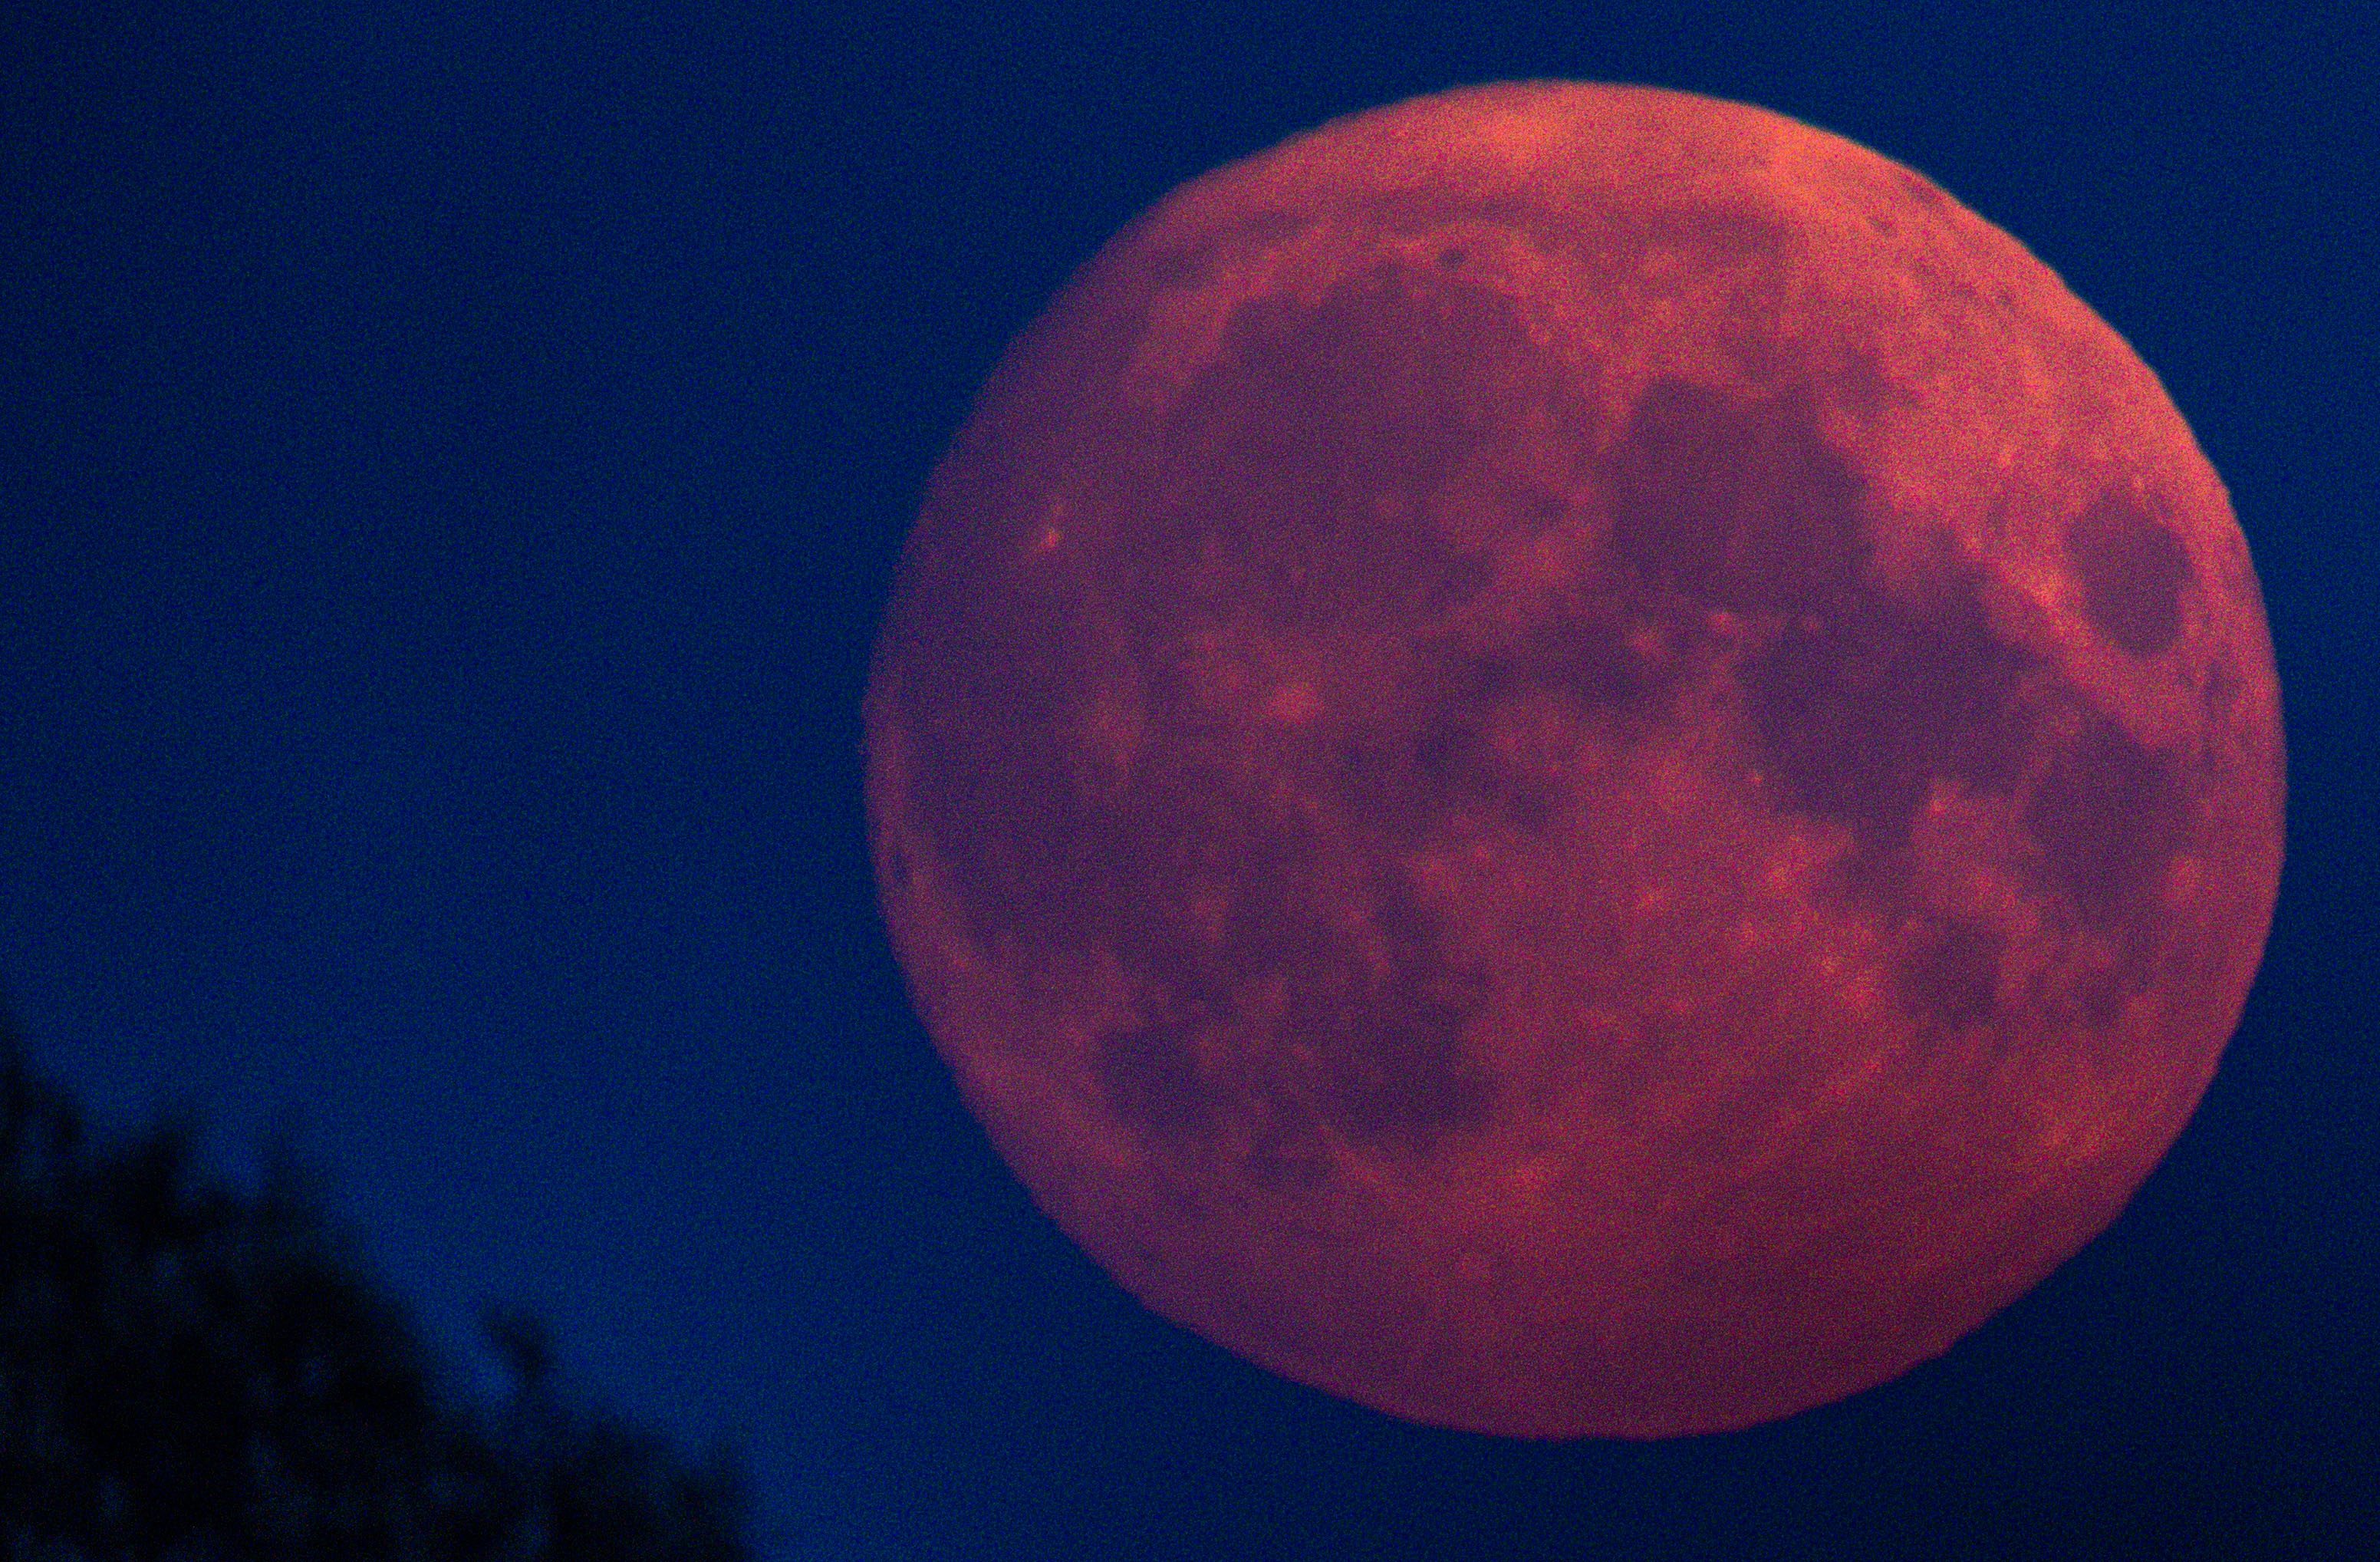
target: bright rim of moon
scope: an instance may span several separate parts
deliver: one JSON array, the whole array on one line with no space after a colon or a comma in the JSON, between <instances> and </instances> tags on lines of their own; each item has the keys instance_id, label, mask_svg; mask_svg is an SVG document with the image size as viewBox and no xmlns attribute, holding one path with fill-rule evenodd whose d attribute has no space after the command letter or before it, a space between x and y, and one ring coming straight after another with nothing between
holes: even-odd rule
<instances>
[{"instance_id":1,"label":"bright rim of moon","mask_svg":"<svg viewBox=\"0 0 2380 1562\"><path fill-rule=\"evenodd\" d=\"M1759 109L1652 89L1535 83L1452 92L1346 118L1182 187L1108 244L1010 349L931 482L882 630L866 706L872 849L889 929L926 1024L999 1150L1061 1227L1156 1312L1275 1372L1407 1419L1517 1436L1664 1435L1743 1426L1856 1393L1942 1352L2106 1227L2184 1126L2239 1019L2271 919L2281 855L2282 755L2274 658L2248 551L2222 486L2150 369L2039 261L1916 174L1844 140Z\"/></svg>"}]
</instances>

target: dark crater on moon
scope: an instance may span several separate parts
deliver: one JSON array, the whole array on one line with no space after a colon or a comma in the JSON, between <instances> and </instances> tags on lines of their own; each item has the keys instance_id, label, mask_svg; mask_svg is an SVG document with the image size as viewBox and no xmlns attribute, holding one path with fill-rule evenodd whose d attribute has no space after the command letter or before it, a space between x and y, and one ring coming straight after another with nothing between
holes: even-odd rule
<instances>
[{"instance_id":1,"label":"dark crater on moon","mask_svg":"<svg viewBox=\"0 0 2380 1562\"><path fill-rule=\"evenodd\" d=\"M2085 616L2108 638L2135 656L2151 656L2168 649L2180 632L2180 591L2191 571L2187 555L2175 533L2161 519L2114 494L2102 495L2066 527L2069 557L2083 588Z\"/></svg>"}]
</instances>

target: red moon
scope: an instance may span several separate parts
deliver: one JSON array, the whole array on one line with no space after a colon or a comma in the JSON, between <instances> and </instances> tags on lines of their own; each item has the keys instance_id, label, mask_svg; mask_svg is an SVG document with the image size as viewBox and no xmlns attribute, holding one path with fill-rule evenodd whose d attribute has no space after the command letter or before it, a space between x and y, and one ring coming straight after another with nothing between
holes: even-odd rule
<instances>
[{"instance_id":1,"label":"red moon","mask_svg":"<svg viewBox=\"0 0 2380 1562\"><path fill-rule=\"evenodd\" d=\"M2224 489L2152 371L2039 261L1921 177L1848 140L1760 109L1653 89L1533 83L1451 92L1345 118L1179 188L1104 247L1012 346L930 482L881 631L865 708L871 848L888 927L925 1023L996 1146L1057 1224L1155 1312L1270 1370L1405 1419L1506 1435L1656 1437L1745 1426L1851 1395L1941 1353L2106 1228L2177 1136L2209 1082L2261 958L2279 876L2284 768L2275 666L2255 575Z\"/></svg>"}]
</instances>

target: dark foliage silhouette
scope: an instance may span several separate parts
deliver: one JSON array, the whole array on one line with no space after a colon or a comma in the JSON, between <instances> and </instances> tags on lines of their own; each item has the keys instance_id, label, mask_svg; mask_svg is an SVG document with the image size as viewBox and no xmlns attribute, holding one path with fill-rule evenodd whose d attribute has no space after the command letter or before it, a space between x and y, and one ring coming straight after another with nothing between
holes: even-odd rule
<instances>
[{"instance_id":1,"label":"dark foliage silhouette","mask_svg":"<svg viewBox=\"0 0 2380 1562\"><path fill-rule=\"evenodd\" d=\"M205 1175L196 1162L197 1127L185 1115L116 1143L93 1134L70 1099L29 1065L15 1026L0 1019L0 1562L271 1562L316 1558L492 1562L722 1562L747 1557L742 1479L729 1455L686 1464L660 1439L564 1394L542 1327L523 1314L492 1312L489 1341L509 1370L510 1389L492 1405L464 1392L325 1215L312 1182L284 1154L253 1194Z\"/></svg>"}]
</instances>

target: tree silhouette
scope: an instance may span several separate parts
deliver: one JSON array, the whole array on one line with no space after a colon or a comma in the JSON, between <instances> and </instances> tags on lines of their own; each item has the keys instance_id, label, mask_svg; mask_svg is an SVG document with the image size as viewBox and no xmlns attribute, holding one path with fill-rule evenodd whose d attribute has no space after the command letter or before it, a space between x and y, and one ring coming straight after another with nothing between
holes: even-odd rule
<instances>
[{"instance_id":1,"label":"tree silhouette","mask_svg":"<svg viewBox=\"0 0 2380 1562\"><path fill-rule=\"evenodd\" d=\"M508 1396L491 1407L461 1393L328 1217L308 1177L281 1156L253 1195L202 1174L194 1160L199 1130L188 1116L170 1117L123 1142L102 1142L67 1095L31 1068L12 1021L0 1016L0 1562L729 1562L748 1556L742 1477L728 1454L687 1465L661 1439L564 1394L542 1325L518 1312L491 1312L487 1335L510 1373Z\"/></svg>"}]
</instances>

